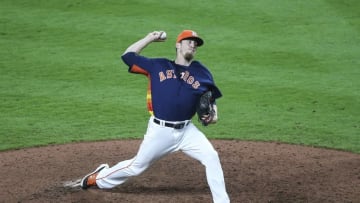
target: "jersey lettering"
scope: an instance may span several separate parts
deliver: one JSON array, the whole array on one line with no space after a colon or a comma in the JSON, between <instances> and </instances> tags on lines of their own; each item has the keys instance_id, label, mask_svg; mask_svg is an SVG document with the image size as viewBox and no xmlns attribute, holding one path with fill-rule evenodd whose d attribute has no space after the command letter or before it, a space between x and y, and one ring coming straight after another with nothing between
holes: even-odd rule
<instances>
[{"instance_id":1,"label":"jersey lettering","mask_svg":"<svg viewBox=\"0 0 360 203\"><path fill-rule=\"evenodd\" d=\"M174 74L174 70L168 70L166 71L167 79L176 78L176 75Z\"/></svg>"},{"instance_id":2,"label":"jersey lettering","mask_svg":"<svg viewBox=\"0 0 360 203\"><path fill-rule=\"evenodd\" d=\"M190 75L191 74L187 71L180 73L181 75L181 79L183 79L187 84L191 85L194 89L198 89L200 85L201 84L197 81L196 81L194 77ZM160 71L159 74L159 78L160 82L162 82L168 79L175 79L177 78L175 72L174 74L174 70L166 70L165 74L163 71Z\"/></svg>"},{"instance_id":3,"label":"jersey lettering","mask_svg":"<svg viewBox=\"0 0 360 203\"><path fill-rule=\"evenodd\" d=\"M187 80L186 82L189 84L193 84L195 79L194 78L193 76L190 76Z\"/></svg>"},{"instance_id":4,"label":"jersey lettering","mask_svg":"<svg viewBox=\"0 0 360 203\"><path fill-rule=\"evenodd\" d=\"M198 89L200 85L201 84L197 81L195 81L192 85L192 86L194 89Z\"/></svg>"},{"instance_id":5,"label":"jersey lettering","mask_svg":"<svg viewBox=\"0 0 360 203\"><path fill-rule=\"evenodd\" d=\"M163 72L159 72L159 73L160 82L164 82L162 81L166 80L166 77L164 73Z\"/></svg>"},{"instance_id":6,"label":"jersey lettering","mask_svg":"<svg viewBox=\"0 0 360 203\"><path fill-rule=\"evenodd\" d=\"M187 71L183 72L182 73L182 78L185 82L189 76L190 73Z\"/></svg>"}]
</instances>

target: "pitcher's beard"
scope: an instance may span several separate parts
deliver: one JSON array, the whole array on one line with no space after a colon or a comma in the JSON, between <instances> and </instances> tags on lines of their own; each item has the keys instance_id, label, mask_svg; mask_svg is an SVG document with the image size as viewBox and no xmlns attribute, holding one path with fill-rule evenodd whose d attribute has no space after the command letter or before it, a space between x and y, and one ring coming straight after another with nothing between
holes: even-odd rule
<instances>
[{"instance_id":1,"label":"pitcher's beard","mask_svg":"<svg viewBox=\"0 0 360 203\"><path fill-rule=\"evenodd\" d=\"M193 60L194 55L191 53L186 53L184 57L186 61L187 60L189 62Z\"/></svg>"}]
</instances>

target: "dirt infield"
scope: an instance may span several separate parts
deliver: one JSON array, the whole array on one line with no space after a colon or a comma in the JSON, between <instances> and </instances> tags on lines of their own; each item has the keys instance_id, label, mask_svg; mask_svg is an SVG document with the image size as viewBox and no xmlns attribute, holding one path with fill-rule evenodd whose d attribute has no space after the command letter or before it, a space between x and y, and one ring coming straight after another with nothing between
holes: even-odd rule
<instances>
[{"instance_id":1,"label":"dirt infield","mask_svg":"<svg viewBox=\"0 0 360 203\"><path fill-rule=\"evenodd\" d=\"M211 202L211 195L205 177L204 167L198 162L179 152L170 155L157 162L141 175L131 179L123 185L111 190L90 189L86 190L63 188L63 182L80 178L102 163L115 164L122 160L132 158L138 149L141 140L117 140L102 142L69 144L2 152L0 154L1 165L0 182L0 202L150 202L158 203L185 202ZM360 155L346 152L299 146L275 143L210 140L218 151L223 165L227 188L232 202L351 202L356 203L360 202Z\"/></svg>"}]
</instances>

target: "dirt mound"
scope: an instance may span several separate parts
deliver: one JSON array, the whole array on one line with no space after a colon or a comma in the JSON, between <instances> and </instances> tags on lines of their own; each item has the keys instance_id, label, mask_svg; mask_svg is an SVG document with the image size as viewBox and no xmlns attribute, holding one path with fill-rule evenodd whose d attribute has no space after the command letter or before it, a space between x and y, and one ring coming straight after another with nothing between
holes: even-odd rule
<instances>
[{"instance_id":1,"label":"dirt mound","mask_svg":"<svg viewBox=\"0 0 360 203\"><path fill-rule=\"evenodd\" d=\"M86 143L77 143L1 152L0 157L1 162L0 185L0 202L150 202L167 202L211 202L211 195L205 177L204 167L198 162L186 156L180 152L172 154L158 161L142 174L130 180L123 185L111 190L104 190L94 189L82 190L78 188L70 189L63 187L64 182L80 178L97 167L100 163L107 163L113 165L122 160L132 158L135 154L142 140L117 140L113 141ZM210 140L218 151L223 167L228 192L232 202L360 202L360 155L346 152L275 143L250 142L222 140Z\"/></svg>"}]
</instances>

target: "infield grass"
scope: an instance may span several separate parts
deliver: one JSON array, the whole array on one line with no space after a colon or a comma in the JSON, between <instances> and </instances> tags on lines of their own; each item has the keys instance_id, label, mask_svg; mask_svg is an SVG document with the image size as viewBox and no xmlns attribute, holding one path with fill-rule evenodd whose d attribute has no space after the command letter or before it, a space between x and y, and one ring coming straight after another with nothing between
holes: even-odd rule
<instances>
[{"instance_id":1,"label":"infield grass","mask_svg":"<svg viewBox=\"0 0 360 203\"><path fill-rule=\"evenodd\" d=\"M339 0L269 1L201 1L151 1L73 1L61 0L39 1L1 0L0 8L0 150L82 141L134 138L141 138L145 132L148 116L145 103L147 78L127 73L127 68L120 59L122 52L132 43L154 30L166 30L168 35L168 42L152 44L142 52L146 56L175 58L174 44L177 34L184 29L194 29L205 39L205 45L198 50L197 58L212 70L214 77L224 96L218 103L220 120L218 124L207 128L199 126L209 138L273 141L339 149L360 153L360 11L360 2L353 0L344 2Z\"/></svg>"}]
</instances>

